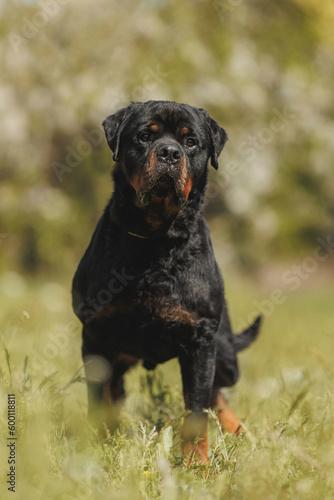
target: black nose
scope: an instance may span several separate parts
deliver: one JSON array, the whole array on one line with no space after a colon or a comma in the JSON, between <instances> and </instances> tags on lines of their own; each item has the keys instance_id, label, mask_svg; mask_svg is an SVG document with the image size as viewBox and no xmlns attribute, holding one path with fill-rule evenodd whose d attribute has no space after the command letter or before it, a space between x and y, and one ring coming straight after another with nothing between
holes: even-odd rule
<instances>
[{"instance_id":1,"label":"black nose","mask_svg":"<svg viewBox=\"0 0 334 500\"><path fill-rule=\"evenodd\" d=\"M180 148L177 144L165 144L161 146L158 148L157 153L158 158L165 162L169 163L176 164L180 162L182 156L182 152Z\"/></svg>"}]
</instances>

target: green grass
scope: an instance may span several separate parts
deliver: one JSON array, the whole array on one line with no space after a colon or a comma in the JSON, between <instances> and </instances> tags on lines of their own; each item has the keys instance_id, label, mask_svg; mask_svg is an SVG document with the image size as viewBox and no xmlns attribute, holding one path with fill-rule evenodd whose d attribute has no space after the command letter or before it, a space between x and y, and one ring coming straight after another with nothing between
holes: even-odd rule
<instances>
[{"instance_id":1,"label":"green grass","mask_svg":"<svg viewBox=\"0 0 334 500\"><path fill-rule=\"evenodd\" d=\"M183 406L179 368L175 360L157 368L152 374L137 366L126 377L127 400L121 415L121 426L101 444L86 419L86 392L80 355L80 327L70 308L69 283L59 285L45 282L32 284L18 295L8 286L2 298L1 331L1 442L0 447L1 499L14 498L27 500L116 499L210 500L215 499L334 499L333 437L334 433L332 360L334 349L333 297L330 292L294 292L266 319L259 339L249 350L240 355L241 378L235 388L226 392L231 405L248 429L247 435L239 437L224 435L216 424L215 415L211 412L209 440L211 473L207 476L182 464L179 438L183 415ZM251 283L232 277L227 282L227 291L234 325L255 310L253 301L266 299ZM7 424L7 393L16 393L17 437L17 481L15 494L7 491L5 482L8 471Z\"/></svg>"}]
</instances>

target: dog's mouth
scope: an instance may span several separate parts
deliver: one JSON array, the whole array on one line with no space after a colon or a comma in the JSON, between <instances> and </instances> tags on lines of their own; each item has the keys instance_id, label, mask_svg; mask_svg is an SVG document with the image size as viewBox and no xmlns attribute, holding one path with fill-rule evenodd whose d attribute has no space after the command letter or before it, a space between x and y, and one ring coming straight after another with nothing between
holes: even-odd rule
<instances>
[{"instance_id":1,"label":"dog's mouth","mask_svg":"<svg viewBox=\"0 0 334 500\"><path fill-rule=\"evenodd\" d=\"M168 173L164 173L155 180L149 183L148 187L138 192L138 199L142 207L144 207L152 203L155 203L168 198L180 209L184 206L188 198L188 193L185 192L183 183L181 179L176 179Z\"/></svg>"},{"instance_id":2,"label":"dog's mouth","mask_svg":"<svg viewBox=\"0 0 334 500\"><path fill-rule=\"evenodd\" d=\"M165 174L158 178L157 182L153 188L157 195L157 196L161 196L163 197L167 196L170 192L175 186L174 179L167 173L165 173Z\"/></svg>"}]
</instances>

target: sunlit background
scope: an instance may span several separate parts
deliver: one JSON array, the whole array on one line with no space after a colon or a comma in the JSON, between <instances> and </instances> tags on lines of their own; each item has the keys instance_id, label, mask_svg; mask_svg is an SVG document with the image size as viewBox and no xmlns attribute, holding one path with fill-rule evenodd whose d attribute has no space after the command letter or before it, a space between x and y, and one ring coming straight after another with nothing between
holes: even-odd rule
<instances>
[{"instance_id":1,"label":"sunlit background","mask_svg":"<svg viewBox=\"0 0 334 500\"><path fill-rule=\"evenodd\" d=\"M80 327L71 310L71 279L112 190L110 175L113 163L101 126L103 118L132 101L174 100L207 109L230 136L219 161L219 171L210 170L206 209L217 259L225 276L234 329L238 330L262 311L266 319L260 340L241 358L242 378L231 399L260 442L290 423L290 456L281 462L282 476L272 477L272 493L289 490L293 498L325 498L333 484L326 469L329 454L326 433L333 435L333 420L322 422L324 452L314 453L315 441L305 447L301 430L289 420L294 414L294 402L304 401L299 421L308 415L313 435L330 407L314 398L332 394L333 313L334 245L334 98L334 4L329 0L285 0L278 2L259 0L165 0L105 0L70 2L66 0L0 1L0 157L0 278L2 351L1 355L2 411L5 416L7 387L13 387L21 404L22 459L28 466L20 481L33 498L93 498L91 483L84 494L75 486L87 476L88 458L80 474L80 460L68 459L73 441L68 437L83 419L86 411L85 386L81 382ZM141 498L218 498L222 490L231 498L244 498L247 483L248 498L253 498L251 476L259 471L245 469L247 450L240 448L236 467L222 464L219 490L186 489L188 476L173 479L175 488L169 487L166 462L153 478L138 476L141 481L154 481L150 486L140 485ZM129 377L129 413L150 421L150 411L140 413L137 406L138 378L147 376L140 367ZM114 487L128 486L117 498L135 497L137 476L129 483L117 472ZM50 424L47 458L41 459L47 448L36 436L39 416ZM164 370L166 384L181 391L174 364ZM257 463L275 464L273 456L258 444ZM273 498L265 482L255 484L253 493ZM161 428L173 417L158 415L151 423ZM121 470L123 464L104 458L110 470ZM6 468L6 450L0 446L0 469ZM101 483L109 492L110 475L104 470ZM295 486L280 481L289 469ZM49 481L54 481L54 493L44 496ZM305 397L313 379L317 391ZM182 409L182 400L178 398L174 419ZM143 454L140 450L138 462L145 473ZM242 479L231 479L238 466ZM96 447L94 467L101 460ZM60 477L63 481L61 490L55 486ZM48 416L58 415L52 426ZM28 453L37 457L28 464ZM44 473L38 478L39 466Z\"/></svg>"}]
</instances>

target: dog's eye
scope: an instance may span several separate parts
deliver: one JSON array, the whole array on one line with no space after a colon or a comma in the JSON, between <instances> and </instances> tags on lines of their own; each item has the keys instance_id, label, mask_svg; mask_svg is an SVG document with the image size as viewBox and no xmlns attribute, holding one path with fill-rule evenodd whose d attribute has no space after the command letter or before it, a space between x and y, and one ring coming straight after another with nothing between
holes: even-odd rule
<instances>
[{"instance_id":1,"label":"dog's eye","mask_svg":"<svg viewBox=\"0 0 334 500\"><path fill-rule=\"evenodd\" d=\"M142 133L139 137L140 141L143 142L148 142L150 138L150 134L146 133Z\"/></svg>"},{"instance_id":2,"label":"dog's eye","mask_svg":"<svg viewBox=\"0 0 334 500\"><path fill-rule=\"evenodd\" d=\"M196 147L196 140L192 138L188 137L186 140L186 145L190 148L194 147L195 145Z\"/></svg>"}]
</instances>

